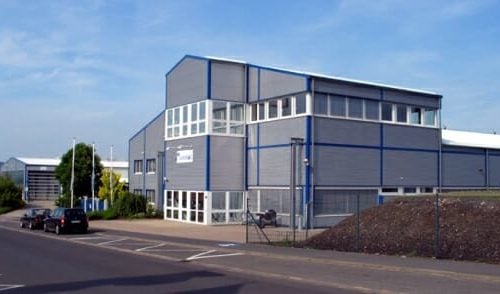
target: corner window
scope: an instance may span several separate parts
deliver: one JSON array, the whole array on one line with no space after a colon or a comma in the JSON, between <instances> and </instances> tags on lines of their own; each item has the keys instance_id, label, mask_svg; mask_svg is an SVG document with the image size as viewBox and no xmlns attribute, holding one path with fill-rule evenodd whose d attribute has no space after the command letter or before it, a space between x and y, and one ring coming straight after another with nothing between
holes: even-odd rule
<instances>
[{"instance_id":1,"label":"corner window","mask_svg":"<svg viewBox=\"0 0 500 294\"><path fill-rule=\"evenodd\" d=\"M417 107L411 107L410 112L410 122L411 124L415 124L419 125L422 123L421 118L422 113L422 109Z\"/></svg>"},{"instance_id":2,"label":"corner window","mask_svg":"<svg viewBox=\"0 0 500 294\"><path fill-rule=\"evenodd\" d=\"M324 94L316 93L314 96L314 112L315 114L326 115L328 114L328 96Z\"/></svg>"},{"instance_id":3,"label":"corner window","mask_svg":"<svg viewBox=\"0 0 500 294\"><path fill-rule=\"evenodd\" d=\"M303 93L295 96L296 106L296 114L301 114L306 113L306 95L307 94Z\"/></svg>"},{"instance_id":4,"label":"corner window","mask_svg":"<svg viewBox=\"0 0 500 294\"><path fill-rule=\"evenodd\" d=\"M425 109L424 112L424 125L429 126L436 126L436 110L432 109Z\"/></svg>"},{"instance_id":5,"label":"corner window","mask_svg":"<svg viewBox=\"0 0 500 294\"><path fill-rule=\"evenodd\" d=\"M166 140L181 137L186 137L192 135L202 134L205 133L205 121L206 113L205 101L194 103L166 110Z\"/></svg>"}]
</instances>

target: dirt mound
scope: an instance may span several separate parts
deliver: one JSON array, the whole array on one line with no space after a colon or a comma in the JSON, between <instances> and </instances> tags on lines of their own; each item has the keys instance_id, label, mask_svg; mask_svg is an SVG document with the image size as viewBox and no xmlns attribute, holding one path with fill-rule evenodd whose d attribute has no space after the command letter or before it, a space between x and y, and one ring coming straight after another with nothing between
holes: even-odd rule
<instances>
[{"instance_id":1,"label":"dirt mound","mask_svg":"<svg viewBox=\"0 0 500 294\"><path fill-rule=\"evenodd\" d=\"M355 216L351 216L335 226L311 238L302 244L305 247L343 251L356 251L392 255L423 256L433 256L433 251L435 239L435 200L431 198L400 198L385 204L362 211L360 218L360 231L359 250L357 250ZM498 225L500 218L500 201L459 198L443 198L440 202L439 258L500 263L500 229Z\"/></svg>"}]
</instances>

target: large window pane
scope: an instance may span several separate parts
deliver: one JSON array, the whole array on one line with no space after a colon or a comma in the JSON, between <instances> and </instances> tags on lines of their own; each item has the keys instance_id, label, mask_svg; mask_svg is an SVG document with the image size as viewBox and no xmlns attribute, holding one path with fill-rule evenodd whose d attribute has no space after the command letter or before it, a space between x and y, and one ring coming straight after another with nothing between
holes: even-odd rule
<instances>
[{"instance_id":1,"label":"large window pane","mask_svg":"<svg viewBox=\"0 0 500 294\"><path fill-rule=\"evenodd\" d=\"M429 126L435 126L436 124L436 110L430 109L425 109L424 114L424 125Z\"/></svg>"},{"instance_id":2,"label":"large window pane","mask_svg":"<svg viewBox=\"0 0 500 294\"><path fill-rule=\"evenodd\" d=\"M407 121L407 106L403 105L397 105L397 122L402 123L406 123Z\"/></svg>"},{"instance_id":3,"label":"large window pane","mask_svg":"<svg viewBox=\"0 0 500 294\"><path fill-rule=\"evenodd\" d=\"M180 122L180 108L175 108L174 111L174 124L179 124Z\"/></svg>"},{"instance_id":4,"label":"large window pane","mask_svg":"<svg viewBox=\"0 0 500 294\"><path fill-rule=\"evenodd\" d=\"M173 113L172 109L171 109L167 111L167 126L172 126L173 122Z\"/></svg>"},{"instance_id":5,"label":"large window pane","mask_svg":"<svg viewBox=\"0 0 500 294\"><path fill-rule=\"evenodd\" d=\"M410 123L413 124L421 124L421 115L422 109L417 107L411 107L410 116Z\"/></svg>"},{"instance_id":6,"label":"large window pane","mask_svg":"<svg viewBox=\"0 0 500 294\"><path fill-rule=\"evenodd\" d=\"M231 109L230 116L230 120L235 121L243 121L244 119L244 108L243 104L231 104L230 109Z\"/></svg>"},{"instance_id":7,"label":"large window pane","mask_svg":"<svg viewBox=\"0 0 500 294\"><path fill-rule=\"evenodd\" d=\"M251 121L257 121L258 117L257 116L258 113L257 112L258 105L256 104L252 104L251 107Z\"/></svg>"},{"instance_id":8,"label":"large window pane","mask_svg":"<svg viewBox=\"0 0 500 294\"><path fill-rule=\"evenodd\" d=\"M225 192L212 192L212 209L215 210L225 210L226 208L226 204Z\"/></svg>"},{"instance_id":9,"label":"large window pane","mask_svg":"<svg viewBox=\"0 0 500 294\"><path fill-rule=\"evenodd\" d=\"M346 113L346 98L341 96L330 96L330 115L334 116L338 116L345 117Z\"/></svg>"},{"instance_id":10,"label":"large window pane","mask_svg":"<svg viewBox=\"0 0 500 294\"><path fill-rule=\"evenodd\" d=\"M295 96L296 102L296 114L301 114L306 112L306 95L304 94L299 94Z\"/></svg>"},{"instance_id":11,"label":"large window pane","mask_svg":"<svg viewBox=\"0 0 500 294\"><path fill-rule=\"evenodd\" d=\"M230 205L229 209L243 209L243 193L241 192L229 192L229 197Z\"/></svg>"},{"instance_id":12,"label":"large window pane","mask_svg":"<svg viewBox=\"0 0 500 294\"><path fill-rule=\"evenodd\" d=\"M213 121L212 127L212 131L215 133L226 133L226 125L227 125L226 121Z\"/></svg>"},{"instance_id":13,"label":"large window pane","mask_svg":"<svg viewBox=\"0 0 500 294\"><path fill-rule=\"evenodd\" d=\"M326 115L328 114L328 96L324 94L320 94L318 93L314 95L314 112L315 114Z\"/></svg>"},{"instance_id":14,"label":"large window pane","mask_svg":"<svg viewBox=\"0 0 500 294\"><path fill-rule=\"evenodd\" d=\"M199 107L200 108L199 111L199 118L200 120L204 120L206 115L205 116L206 111L205 102L200 102Z\"/></svg>"},{"instance_id":15,"label":"large window pane","mask_svg":"<svg viewBox=\"0 0 500 294\"><path fill-rule=\"evenodd\" d=\"M382 103L382 120L385 121L393 121L392 112L392 104L386 103Z\"/></svg>"},{"instance_id":16,"label":"large window pane","mask_svg":"<svg viewBox=\"0 0 500 294\"><path fill-rule=\"evenodd\" d=\"M365 119L370 120L379 120L379 101L365 100Z\"/></svg>"},{"instance_id":17,"label":"large window pane","mask_svg":"<svg viewBox=\"0 0 500 294\"><path fill-rule=\"evenodd\" d=\"M290 116L291 114L291 99L290 97L286 97L281 100L282 102L282 111L281 115L284 117L286 116Z\"/></svg>"},{"instance_id":18,"label":"large window pane","mask_svg":"<svg viewBox=\"0 0 500 294\"><path fill-rule=\"evenodd\" d=\"M198 110L197 104L196 103L191 105L191 121L196 121L198 118L197 112Z\"/></svg>"},{"instance_id":19,"label":"large window pane","mask_svg":"<svg viewBox=\"0 0 500 294\"><path fill-rule=\"evenodd\" d=\"M269 109L269 118L276 118L278 114L278 101L276 100L272 100L274 101L269 101L268 105Z\"/></svg>"},{"instance_id":20,"label":"large window pane","mask_svg":"<svg viewBox=\"0 0 500 294\"><path fill-rule=\"evenodd\" d=\"M225 120L227 116L226 115L226 102L214 101L213 104L213 119L221 120Z\"/></svg>"},{"instance_id":21,"label":"large window pane","mask_svg":"<svg viewBox=\"0 0 500 294\"><path fill-rule=\"evenodd\" d=\"M354 98L349 98L348 101L348 117L353 118L362 118L363 116L363 100Z\"/></svg>"},{"instance_id":22,"label":"large window pane","mask_svg":"<svg viewBox=\"0 0 500 294\"><path fill-rule=\"evenodd\" d=\"M186 105L187 106L183 106L183 116L182 120L184 124L185 123L188 121L188 106Z\"/></svg>"},{"instance_id":23,"label":"large window pane","mask_svg":"<svg viewBox=\"0 0 500 294\"><path fill-rule=\"evenodd\" d=\"M258 116L258 120L264 120L265 118L265 103L259 103L258 106L258 111L259 115Z\"/></svg>"}]
</instances>

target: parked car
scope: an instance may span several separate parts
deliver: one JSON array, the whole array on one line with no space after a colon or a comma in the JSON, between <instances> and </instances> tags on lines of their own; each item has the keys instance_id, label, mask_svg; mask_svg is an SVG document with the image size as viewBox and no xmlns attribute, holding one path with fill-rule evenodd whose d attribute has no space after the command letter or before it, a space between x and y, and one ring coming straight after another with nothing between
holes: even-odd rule
<instances>
[{"instance_id":1,"label":"parked car","mask_svg":"<svg viewBox=\"0 0 500 294\"><path fill-rule=\"evenodd\" d=\"M43 228L44 220L51 212L51 210L49 209L38 209L32 208L34 209L29 209L21 216L20 221L20 227L23 228L27 227L31 230L35 229L39 229Z\"/></svg>"},{"instance_id":2,"label":"parked car","mask_svg":"<svg viewBox=\"0 0 500 294\"><path fill-rule=\"evenodd\" d=\"M86 214L83 209L79 208L57 208L45 219L43 228L45 232L52 231L57 234L73 232L77 232L88 233L88 219Z\"/></svg>"}]
</instances>

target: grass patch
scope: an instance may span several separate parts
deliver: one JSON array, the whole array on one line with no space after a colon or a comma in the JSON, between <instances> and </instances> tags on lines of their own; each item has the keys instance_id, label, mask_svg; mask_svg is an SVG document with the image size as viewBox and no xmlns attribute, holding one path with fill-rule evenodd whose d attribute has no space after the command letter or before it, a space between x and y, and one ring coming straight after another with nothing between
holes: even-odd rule
<instances>
[{"instance_id":1,"label":"grass patch","mask_svg":"<svg viewBox=\"0 0 500 294\"><path fill-rule=\"evenodd\" d=\"M0 207L0 215L3 214L7 213L14 210L13 208L9 207Z\"/></svg>"},{"instance_id":2,"label":"grass patch","mask_svg":"<svg viewBox=\"0 0 500 294\"><path fill-rule=\"evenodd\" d=\"M470 198L479 199L496 200L500 200L500 191L496 190L486 190L478 191L480 190L476 191L455 191L443 193L442 192L442 196L447 197L459 197Z\"/></svg>"}]
</instances>

